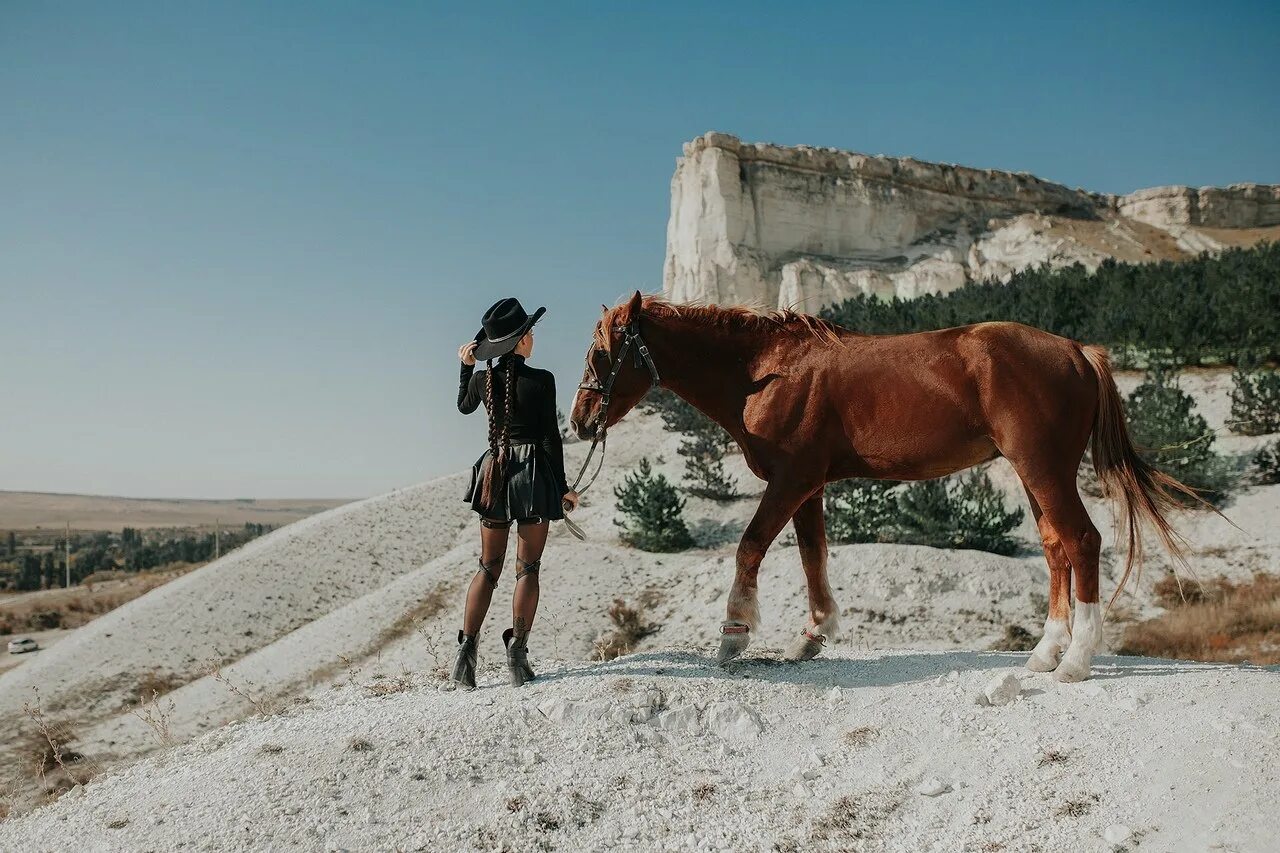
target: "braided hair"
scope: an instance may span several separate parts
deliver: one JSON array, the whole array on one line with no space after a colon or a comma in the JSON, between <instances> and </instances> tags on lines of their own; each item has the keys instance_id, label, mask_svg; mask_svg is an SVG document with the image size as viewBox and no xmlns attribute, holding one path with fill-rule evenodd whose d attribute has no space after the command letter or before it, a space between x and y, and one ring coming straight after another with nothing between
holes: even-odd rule
<instances>
[{"instance_id":1,"label":"braided hair","mask_svg":"<svg viewBox=\"0 0 1280 853\"><path fill-rule=\"evenodd\" d=\"M486 362L486 407L489 415L488 434L490 461L484 472L481 489L481 501L487 507L492 509L498 489L505 487L507 465L510 452L510 427L512 411L515 400L516 372L516 358L507 357L503 378L504 390L504 407L500 422L495 405L494 372L492 359Z\"/></svg>"}]
</instances>

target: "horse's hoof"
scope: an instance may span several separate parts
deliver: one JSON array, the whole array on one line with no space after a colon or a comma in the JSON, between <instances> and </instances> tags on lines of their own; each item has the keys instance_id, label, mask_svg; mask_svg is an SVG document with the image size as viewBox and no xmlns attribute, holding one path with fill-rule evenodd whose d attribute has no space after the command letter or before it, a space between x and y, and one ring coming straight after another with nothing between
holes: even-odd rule
<instances>
[{"instance_id":1,"label":"horse's hoof","mask_svg":"<svg viewBox=\"0 0 1280 853\"><path fill-rule=\"evenodd\" d=\"M749 645L750 641L749 626L744 623L736 622L724 622L721 627L721 642L718 657L718 664L722 666L741 655Z\"/></svg>"},{"instance_id":2,"label":"horse's hoof","mask_svg":"<svg viewBox=\"0 0 1280 853\"><path fill-rule=\"evenodd\" d=\"M1033 654L1027 661L1025 665L1029 671L1041 673L1054 671L1059 666L1058 659L1042 657L1038 654Z\"/></svg>"},{"instance_id":3,"label":"horse's hoof","mask_svg":"<svg viewBox=\"0 0 1280 853\"><path fill-rule=\"evenodd\" d=\"M813 635L806 631L802 631L788 646L784 654L784 658L789 661L800 662L811 660L819 654L824 647L825 639L819 635Z\"/></svg>"},{"instance_id":4,"label":"horse's hoof","mask_svg":"<svg viewBox=\"0 0 1280 853\"><path fill-rule=\"evenodd\" d=\"M1063 662L1054 671L1054 676L1057 681L1065 683L1074 683L1083 681L1089 678L1090 674L1090 668L1086 666L1075 665L1067 662Z\"/></svg>"}]
</instances>

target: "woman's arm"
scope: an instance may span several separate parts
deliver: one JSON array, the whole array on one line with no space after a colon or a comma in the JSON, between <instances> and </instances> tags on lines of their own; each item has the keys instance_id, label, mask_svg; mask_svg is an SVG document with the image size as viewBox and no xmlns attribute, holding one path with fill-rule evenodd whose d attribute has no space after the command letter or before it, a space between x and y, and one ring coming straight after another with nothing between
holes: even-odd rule
<instances>
[{"instance_id":1,"label":"woman's arm","mask_svg":"<svg viewBox=\"0 0 1280 853\"><path fill-rule=\"evenodd\" d=\"M480 385L484 374L474 375L475 364L461 364L458 398L458 410L463 414L469 414L477 409L483 397Z\"/></svg>"},{"instance_id":2,"label":"woman's arm","mask_svg":"<svg viewBox=\"0 0 1280 853\"><path fill-rule=\"evenodd\" d=\"M541 414L542 428L541 447L551 466L552 473L556 480L559 493L563 496L569 492L565 473L562 440L559 428L559 420L556 405L556 392L554 376L548 374L549 380L544 389L544 398L541 404Z\"/></svg>"},{"instance_id":3,"label":"woman's arm","mask_svg":"<svg viewBox=\"0 0 1280 853\"><path fill-rule=\"evenodd\" d=\"M477 343L473 341L460 346L458 353L461 364L457 409L463 414L469 414L477 408L482 396L478 390L478 383L473 381L473 374L476 362L473 354Z\"/></svg>"}]
</instances>

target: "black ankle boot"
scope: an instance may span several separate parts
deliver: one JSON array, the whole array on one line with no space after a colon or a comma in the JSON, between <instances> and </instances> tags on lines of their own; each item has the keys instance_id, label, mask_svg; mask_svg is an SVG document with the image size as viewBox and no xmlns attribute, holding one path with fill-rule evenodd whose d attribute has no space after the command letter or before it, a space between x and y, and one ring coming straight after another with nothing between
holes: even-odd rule
<instances>
[{"instance_id":1,"label":"black ankle boot","mask_svg":"<svg viewBox=\"0 0 1280 853\"><path fill-rule=\"evenodd\" d=\"M477 661L478 640L477 636L468 636L458 631L458 649L451 680L468 689L476 689L475 673Z\"/></svg>"},{"instance_id":2,"label":"black ankle boot","mask_svg":"<svg viewBox=\"0 0 1280 853\"><path fill-rule=\"evenodd\" d=\"M536 676L528 660L527 635L515 637L513 629L507 628L502 635L507 654L507 662L510 678L510 682L513 687L521 687L524 683L534 680Z\"/></svg>"}]
</instances>

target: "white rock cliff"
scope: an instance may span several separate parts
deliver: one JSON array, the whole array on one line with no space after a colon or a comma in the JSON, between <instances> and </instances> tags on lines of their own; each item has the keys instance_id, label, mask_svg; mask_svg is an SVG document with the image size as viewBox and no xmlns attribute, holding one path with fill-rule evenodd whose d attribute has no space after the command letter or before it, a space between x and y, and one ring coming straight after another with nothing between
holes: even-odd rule
<instances>
[{"instance_id":1,"label":"white rock cliff","mask_svg":"<svg viewBox=\"0 0 1280 853\"><path fill-rule=\"evenodd\" d=\"M1119 197L1073 189L1029 175L818 148L749 144L723 133L708 133L686 144L673 176L663 290L672 300L788 306L810 311L858 294L908 297L954 290L970 280L1008 279L1015 271L1042 264L1058 267L1079 262L1092 270L1108 257L1134 262L1188 258L1198 252L1280 238L1280 185L1239 184L1224 188L1158 187Z\"/></svg>"}]
</instances>

